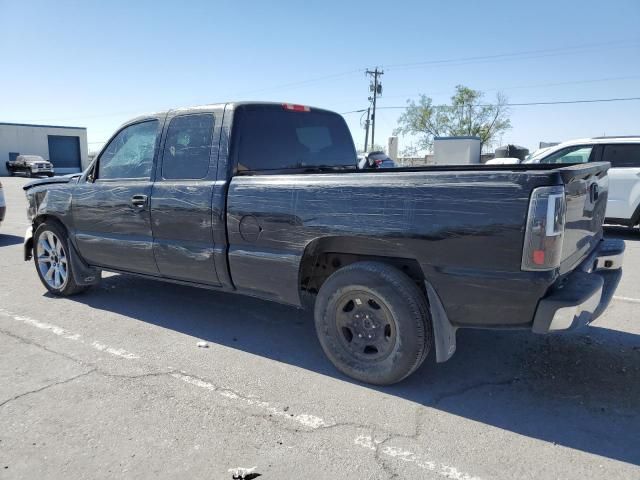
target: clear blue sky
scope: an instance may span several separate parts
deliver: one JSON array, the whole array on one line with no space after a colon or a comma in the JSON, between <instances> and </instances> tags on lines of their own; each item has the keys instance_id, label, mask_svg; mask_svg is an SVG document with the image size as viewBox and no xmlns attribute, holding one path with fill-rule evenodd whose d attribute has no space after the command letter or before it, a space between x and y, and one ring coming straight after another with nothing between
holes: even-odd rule
<instances>
[{"instance_id":1,"label":"clear blue sky","mask_svg":"<svg viewBox=\"0 0 640 480\"><path fill-rule=\"evenodd\" d=\"M640 96L640 0L588 1L383 1L167 1L34 1L0 0L0 57L2 61L0 80L0 121L87 126L90 149L97 149L119 124L140 113L173 107L232 100L281 100L319 106L343 112L367 107L368 81L363 72L366 67L382 66L384 93L378 106L400 106L420 93L428 94L438 103L446 103L458 83L487 92L488 101L501 89L513 103L544 101ZM561 106L512 107L512 129L502 140L534 148L539 141L559 141L577 137L607 134L640 134L640 101L615 103ZM384 144L402 110L379 110L376 139ZM359 124L359 113L345 115L358 147L365 135ZM505 55L491 59L456 61L463 58ZM400 139L401 150L410 139Z\"/></svg>"}]
</instances>

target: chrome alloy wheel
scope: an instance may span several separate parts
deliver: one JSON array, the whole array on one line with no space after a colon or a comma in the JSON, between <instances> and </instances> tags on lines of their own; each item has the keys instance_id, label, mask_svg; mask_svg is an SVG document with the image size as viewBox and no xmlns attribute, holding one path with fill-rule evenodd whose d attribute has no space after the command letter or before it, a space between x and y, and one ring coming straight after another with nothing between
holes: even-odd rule
<instances>
[{"instance_id":1,"label":"chrome alloy wheel","mask_svg":"<svg viewBox=\"0 0 640 480\"><path fill-rule=\"evenodd\" d=\"M62 241L51 231L45 230L39 237L36 247L36 251L38 266L42 277L51 288L58 289L62 289L66 285L69 273L67 256Z\"/></svg>"}]
</instances>

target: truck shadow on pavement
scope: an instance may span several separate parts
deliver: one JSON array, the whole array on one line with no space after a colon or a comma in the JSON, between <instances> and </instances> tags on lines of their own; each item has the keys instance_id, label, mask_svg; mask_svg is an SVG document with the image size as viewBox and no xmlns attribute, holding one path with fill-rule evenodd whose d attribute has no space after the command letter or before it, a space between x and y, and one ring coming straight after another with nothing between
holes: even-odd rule
<instances>
[{"instance_id":1,"label":"truck shadow on pavement","mask_svg":"<svg viewBox=\"0 0 640 480\"><path fill-rule=\"evenodd\" d=\"M432 354L418 371L401 383L390 387L370 387L372 395L384 393L494 427L537 439L640 466L640 449L637 442L640 429L640 335L593 326L579 332L556 336L536 336L528 332L502 332L463 330L458 331L458 351L448 363L436 364ZM336 371L323 354L315 335L311 313L250 298L125 276L116 275L104 279L102 285L73 299L94 308L112 312L179 332L194 338L185 340L194 344L200 339L300 367L350 383L356 383ZM421 430L428 436L429 425L425 424Z\"/></svg>"},{"instance_id":2,"label":"truck shadow on pavement","mask_svg":"<svg viewBox=\"0 0 640 480\"><path fill-rule=\"evenodd\" d=\"M8 234L4 234L0 233L0 248L14 245L23 243L24 238L19 236Z\"/></svg>"}]
</instances>

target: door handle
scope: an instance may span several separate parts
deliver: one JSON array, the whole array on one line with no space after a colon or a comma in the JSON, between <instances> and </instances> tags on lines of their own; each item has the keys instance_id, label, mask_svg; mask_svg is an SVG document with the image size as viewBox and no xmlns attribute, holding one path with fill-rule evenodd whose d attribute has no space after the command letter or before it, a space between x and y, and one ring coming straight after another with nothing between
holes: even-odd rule
<instances>
[{"instance_id":1,"label":"door handle","mask_svg":"<svg viewBox=\"0 0 640 480\"><path fill-rule=\"evenodd\" d=\"M133 195L131 199L131 204L135 207L145 207L147 204L148 199L147 195L139 194L137 195Z\"/></svg>"}]
</instances>

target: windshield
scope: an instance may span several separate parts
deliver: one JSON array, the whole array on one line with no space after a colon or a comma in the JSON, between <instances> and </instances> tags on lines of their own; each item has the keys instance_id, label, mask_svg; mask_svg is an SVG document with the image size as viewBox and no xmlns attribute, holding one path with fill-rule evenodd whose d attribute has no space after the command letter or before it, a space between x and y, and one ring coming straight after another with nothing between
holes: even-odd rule
<instances>
[{"instance_id":1,"label":"windshield","mask_svg":"<svg viewBox=\"0 0 640 480\"><path fill-rule=\"evenodd\" d=\"M536 163L543 157L547 154L548 154L552 147L548 147L540 149L526 157L526 158L523 163Z\"/></svg>"}]
</instances>

